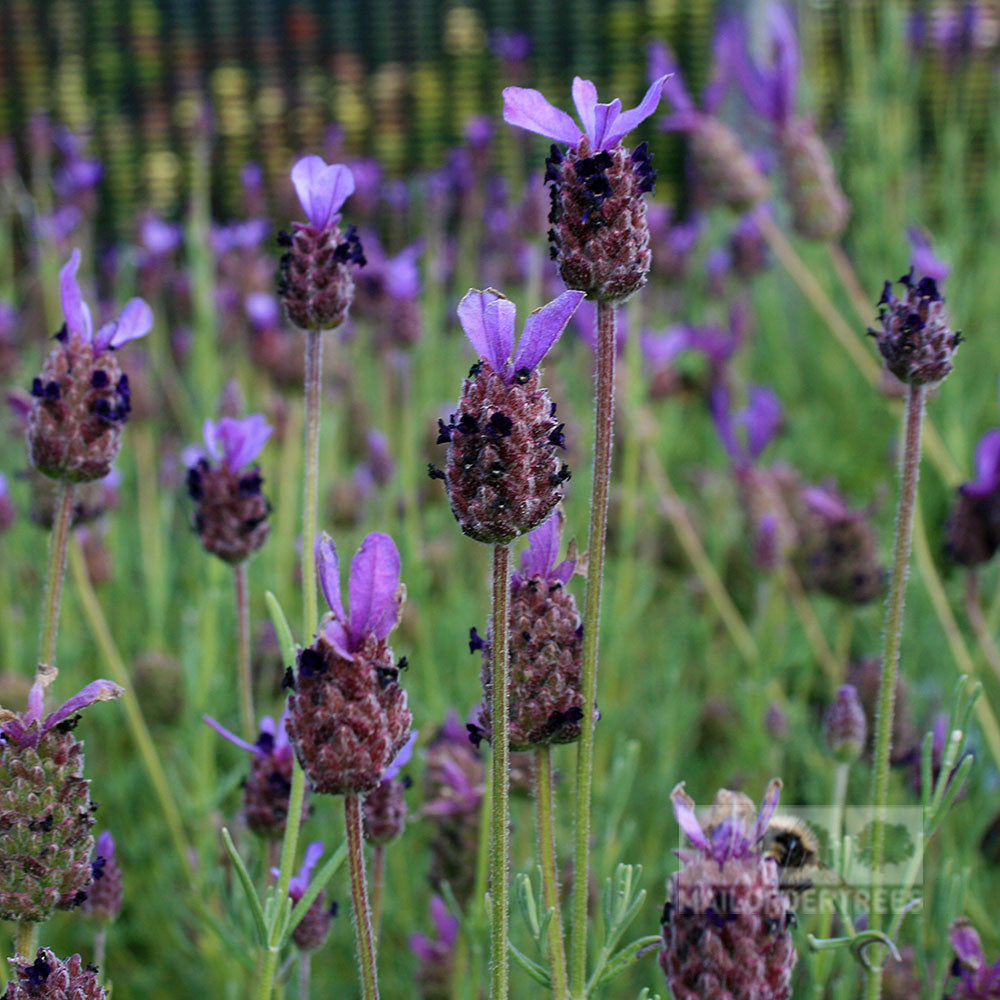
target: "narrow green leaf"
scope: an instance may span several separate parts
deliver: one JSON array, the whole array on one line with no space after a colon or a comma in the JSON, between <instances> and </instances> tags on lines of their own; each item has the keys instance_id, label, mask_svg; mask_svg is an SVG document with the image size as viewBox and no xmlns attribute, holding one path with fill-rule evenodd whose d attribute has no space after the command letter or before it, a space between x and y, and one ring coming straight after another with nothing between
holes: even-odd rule
<instances>
[{"instance_id":1,"label":"narrow green leaf","mask_svg":"<svg viewBox=\"0 0 1000 1000\"><path fill-rule=\"evenodd\" d=\"M508 946L510 953L518 964L537 982L548 990L552 989L552 982L548 971L540 964L531 959L525 955L508 940Z\"/></svg>"},{"instance_id":2,"label":"narrow green leaf","mask_svg":"<svg viewBox=\"0 0 1000 1000\"><path fill-rule=\"evenodd\" d=\"M291 911L287 926L282 936L281 946L286 945L293 932L326 885L347 857L347 843L343 842L313 877L304 895L295 905Z\"/></svg>"},{"instance_id":3,"label":"narrow green leaf","mask_svg":"<svg viewBox=\"0 0 1000 1000\"><path fill-rule=\"evenodd\" d=\"M252 881L229 833L228 828L222 828L222 836L226 850L233 864L245 893L253 915L261 946L266 947L268 939L267 927L259 899Z\"/></svg>"},{"instance_id":4,"label":"narrow green leaf","mask_svg":"<svg viewBox=\"0 0 1000 1000\"><path fill-rule=\"evenodd\" d=\"M612 956L608 961L596 984L596 988L605 985L622 973L641 958L646 949L662 943L662 935L649 935L637 939L626 945Z\"/></svg>"},{"instance_id":5,"label":"narrow green leaf","mask_svg":"<svg viewBox=\"0 0 1000 1000\"><path fill-rule=\"evenodd\" d=\"M282 658L285 666L294 668L296 656L296 645L289 624L281 606L272 592L268 590L265 595L269 612L278 637L282 652Z\"/></svg>"}]
</instances>

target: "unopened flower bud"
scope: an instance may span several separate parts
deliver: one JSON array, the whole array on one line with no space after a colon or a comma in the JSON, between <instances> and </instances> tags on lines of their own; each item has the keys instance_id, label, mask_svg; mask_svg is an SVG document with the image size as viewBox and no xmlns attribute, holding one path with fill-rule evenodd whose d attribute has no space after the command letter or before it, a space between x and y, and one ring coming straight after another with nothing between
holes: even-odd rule
<instances>
[{"instance_id":1,"label":"unopened flower bud","mask_svg":"<svg viewBox=\"0 0 1000 1000\"><path fill-rule=\"evenodd\" d=\"M825 742L835 757L843 763L851 763L859 757L865 746L867 735L867 720L854 685L847 684L839 688L835 699L825 714L823 727Z\"/></svg>"}]
</instances>

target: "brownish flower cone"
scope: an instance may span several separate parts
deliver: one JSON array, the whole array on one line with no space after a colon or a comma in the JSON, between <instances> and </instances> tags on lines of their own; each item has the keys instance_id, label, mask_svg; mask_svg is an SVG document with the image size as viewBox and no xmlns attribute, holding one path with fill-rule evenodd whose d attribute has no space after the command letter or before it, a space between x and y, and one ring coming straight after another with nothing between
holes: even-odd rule
<instances>
[{"instance_id":1,"label":"brownish flower cone","mask_svg":"<svg viewBox=\"0 0 1000 1000\"><path fill-rule=\"evenodd\" d=\"M553 583L538 577L524 580L514 578L511 589L509 706L510 710L510 749L525 750L542 745L574 742L579 738L583 714L581 675L583 633L575 598L558 580ZM491 632L482 648L483 662L481 676L484 698L479 717L483 737L489 740L492 730Z\"/></svg>"},{"instance_id":2,"label":"brownish flower cone","mask_svg":"<svg viewBox=\"0 0 1000 1000\"><path fill-rule=\"evenodd\" d=\"M949 516L945 529L945 553L952 561L970 567L985 563L992 559L1000 545L1000 505L994 493L984 496L966 493L959 489L954 508Z\"/></svg>"},{"instance_id":3,"label":"brownish flower cone","mask_svg":"<svg viewBox=\"0 0 1000 1000\"><path fill-rule=\"evenodd\" d=\"M71 525L75 527L95 521L118 502L116 492L99 479L80 484L74 489ZM31 491L29 515L33 523L46 530L51 530L56 516L59 486L56 482L32 468L25 472Z\"/></svg>"},{"instance_id":4,"label":"brownish flower cone","mask_svg":"<svg viewBox=\"0 0 1000 1000\"><path fill-rule=\"evenodd\" d=\"M325 890L321 890L316 898L292 933L292 940L297 947L302 950L313 950L320 947L326 940L332 920L337 910L337 903L327 904Z\"/></svg>"},{"instance_id":5,"label":"brownish flower cone","mask_svg":"<svg viewBox=\"0 0 1000 1000\"><path fill-rule=\"evenodd\" d=\"M283 837L286 826L290 796L293 765L291 753L287 745L263 756L253 755L249 774L244 782L243 812L249 829L257 835L267 839L277 840ZM309 814L308 787L303 799L301 820L305 822Z\"/></svg>"},{"instance_id":6,"label":"brownish flower cone","mask_svg":"<svg viewBox=\"0 0 1000 1000\"><path fill-rule=\"evenodd\" d=\"M891 760L893 764L905 763L918 737L908 697L908 688L901 674L897 672L895 688L895 710L893 716L892 749ZM846 681L855 688L866 718L875 720L877 715L878 696L881 679L881 657L867 657L853 662L848 670ZM866 750L869 755L874 735L874 727L872 725Z\"/></svg>"},{"instance_id":7,"label":"brownish flower cone","mask_svg":"<svg viewBox=\"0 0 1000 1000\"><path fill-rule=\"evenodd\" d=\"M650 237L643 194L652 189L656 177L645 142L631 152L621 146L592 155L589 139L583 137L575 149L564 156L554 144L548 159L545 180L552 183L549 239L551 255L567 288L586 292L588 298L603 301L622 301L646 284L651 261Z\"/></svg>"},{"instance_id":8,"label":"brownish flower cone","mask_svg":"<svg viewBox=\"0 0 1000 1000\"><path fill-rule=\"evenodd\" d=\"M700 114L690 133L690 149L697 168L699 178L712 200L724 204L738 212L745 212L768 196L770 188L767 180L745 150L736 134L726 125L714 117Z\"/></svg>"},{"instance_id":9,"label":"brownish flower cone","mask_svg":"<svg viewBox=\"0 0 1000 1000\"><path fill-rule=\"evenodd\" d=\"M807 120L796 120L781 131L780 148L788 195L793 211L793 228L803 237L818 240L834 240L840 237L845 229L850 215L850 206L837 181L832 162L826 146L816 132L813 123Z\"/></svg>"},{"instance_id":10,"label":"brownish flower cone","mask_svg":"<svg viewBox=\"0 0 1000 1000\"><path fill-rule=\"evenodd\" d=\"M388 643L369 634L354 655L347 655L320 633L314 644L300 651L294 687L289 697L288 733L297 756L314 791L323 794L365 795L379 786L385 771L407 739L412 721L405 692L398 682L398 672Z\"/></svg>"},{"instance_id":11,"label":"brownish flower cone","mask_svg":"<svg viewBox=\"0 0 1000 1000\"><path fill-rule=\"evenodd\" d=\"M278 238L279 244L287 248L281 258L278 291L290 319L301 330L323 330L338 327L345 319L354 295L353 265L365 263L361 244L354 226L349 227L345 238L336 224L319 229L311 225L294 223L291 235L283 231Z\"/></svg>"},{"instance_id":12,"label":"brownish flower cone","mask_svg":"<svg viewBox=\"0 0 1000 1000\"><path fill-rule=\"evenodd\" d=\"M92 873L92 881L86 892L86 897L81 904L81 912L105 922L114 921L121 912L123 897L123 881L121 869L117 861L114 843L109 832L105 830L99 838L94 850L94 856L91 867Z\"/></svg>"},{"instance_id":13,"label":"brownish flower cone","mask_svg":"<svg viewBox=\"0 0 1000 1000\"><path fill-rule=\"evenodd\" d=\"M68 960L60 960L48 948L39 948L33 962L25 962L16 958L8 960L15 974L15 979L8 984L2 1000L104 1000L107 994L100 984L96 968L90 964L84 967L80 955L74 955Z\"/></svg>"},{"instance_id":14,"label":"brownish flower cone","mask_svg":"<svg viewBox=\"0 0 1000 1000\"><path fill-rule=\"evenodd\" d=\"M83 778L83 744L74 738L69 721L44 733L36 746L18 746L15 742L0 740L0 920L41 922L49 919L56 908L68 909L81 902L84 889L91 883L93 807L89 797L89 781Z\"/></svg>"},{"instance_id":15,"label":"brownish flower cone","mask_svg":"<svg viewBox=\"0 0 1000 1000\"><path fill-rule=\"evenodd\" d=\"M452 510L465 534L483 543L504 545L542 524L563 497L561 486L570 476L568 467L560 460L559 451L563 446L562 426L555 417L555 407L545 389L541 387L538 369L509 383L486 361L482 360L471 368L450 426L442 423L439 443L449 442L445 472L430 471L444 480Z\"/></svg>"},{"instance_id":16,"label":"brownish flower cone","mask_svg":"<svg viewBox=\"0 0 1000 1000\"><path fill-rule=\"evenodd\" d=\"M33 402L27 432L29 456L34 467L51 478L80 483L103 478L109 473L121 447L121 430L128 417L131 407L128 377L123 374L111 350L105 350L95 357L93 344L76 334L65 334L53 348L32 387Z\"/></svg>"},{"instance_id":17,"label":"brownish flower cone","mask_svg":"<svg viewBox=\"0 0 1000 1000\"><path fill-rule=\"evenodd\" d=\"M261 492L262 479L257 465L238 473L233 472L225 462L213 464L202 458L187 473L187 490L195 504L194 527L204 548L230 564L242 562L259 549L267 539L270 529L267 519L271 509L268 501Z\"/></svg>"},{"instance_id":18,"label":"brownish flower cone","mask_svg":"<svg viewBox=\"0 0 1000 1000\"><path fill-rule=\"evenodd\" d=\"M384 780L364 798L362 809L364 838L371 844L386 844L402 835L405 829L407 814L405 791L409 783L392 778Z\"/></svg>"}]
</instances>

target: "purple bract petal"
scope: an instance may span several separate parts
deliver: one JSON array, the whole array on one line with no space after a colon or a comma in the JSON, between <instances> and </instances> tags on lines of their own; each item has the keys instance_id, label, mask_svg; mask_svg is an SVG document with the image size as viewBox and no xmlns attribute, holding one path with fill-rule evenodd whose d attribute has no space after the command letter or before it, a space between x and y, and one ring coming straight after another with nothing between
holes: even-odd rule
<instances>
[{"instance_id":1,"label":"purple bract petal","mask_svg":"<svg viewBox=\"0 0 1000 1000\"><path fill-rule=\"evenodd\" d=\"M671 798L677 822L692 844L706 851L710 850L710 844L701 828L694 811L695 803L686 793L684 789L684 782L680 782L671 793Z\"/></svg>"},{"instance_id":2,"label":"purple bract petal","mask_svg":"<svg viewBox=\"0 0 1000 1000\"><path fill-rule=\"evenodd\" d=\"M953 922L949 929L949 936L959 962L964 966L972 970L977 970L985 964L985 958L980 938L977 931L966 918L959 918Z\"/></svg>"},{"instance_id":3,"label":"purple bract petal","mask_svg":"<svg viewBox=\"0 0 1000 1000\"><path fill-rule=\"evenodd\" d=\"M256 414L240 420L227 417L220 420L215 428L214 439L221 448L222 457L232 472L236 473L256 458L272 433L272 429L263 416Z\"/></svg>"},{"instance_id":4,"label":"purple bract petal","mask_svg":"<svg viewBox=\"0 0 1000 1000\"><path fill-rule=\"evenodd\" d=\"M103 858L107 861L112 861L115 856L115 843L110 831L104 830L97 839L94 851L94 856Z\"/></svg>"},{"instance_id":5,"label":"purple bract petal","mask_svg":"<svg viewBox=\"0 0 1000 1000\"><path fill-rule=\"evenodd\" d=\"M623 137L652 115L658 106L668 75L664 74L653 81L639 105L617 116L602 140L602 144L595 148L601 149L612 148L619 143Z\"/></svg>"},{"instance_id":6,"label":"purple bract petal","mask_svg":"<svg viewBox=\"0 0 1000 1000\"><path fill-rule=\"evenodd\" d=\"M471 289L460 302L457 311L464 332L480 356L488 361L495 371L506 376L508 369L508 362L514 346L514 329L516 310L515 304L492 288L484 291Z\"/></svg>"},{"instance_id":7,"label":"purple bract petal","mask_svg":"<svg viewBox=\"0 0 1000 1000\"><path fill-rule=\"evenodd\" d=\"M459 926L459 919L449 912L445 902L440 896L435 895L431 898L430 906L431 915L439 941L449 947L453 945L457 939Z\"/></svg>"},{"instance_id":8,"label":"purple bract petal","mask_svg":"<svg viewBox=\"0 0 1000 1000\"><path fill-rule=\"evenodd\" d=\"M111 349L117 349L129 341L143 337L151 331L153 324L153 314L149 305L142 299L137 297L132 299L127 303L119 317L109 343Z\"/></svg>"},{"instance_id":9,"label":"purple bract petal","mask_svg":"<svg viewBox=\"0 0 1000 1000\"><path fill-rule=\"evenodd\" d=\"M550 576L559 553L561 526L560 512L557 510L539 527L528 534L529 546L522 554L521 567L521 576L528 579L537 576L547 580Z\"/></svg>"},{"instance_id":10,"label":"purple bract petal","mask_svg":"<svg viewBox=\"0 0 1000 1000\"><path fill-rule=\"evenodd\" d=\"M662 80L661 93L673 106L676 112L697 114L693 100L686 86L678 63L671 50L663 42L651 42L647 51L649 67L649 76L655 80Z\"/></svg>"},{"instance_id":11,"label":"purple bract petal","mask_svg":"<svg viewBox=\"0 0 1000 1000\"><path fill-rule=\"evenodd\" d=\"M23 722L30 725L33 722L40 722L42 718L44 707L44 697L45 689L42 684L36 682L32 686L29 692L27 707L26 711L22 717Z\"/></svg>"},{"instance_id":12,"label":"purple bract petal","mask_svg":"<svg viewBox=\"0 0 1000 1000\"><path fill-rule=\"evenodd\" d=\"M210 419L206 419L203 425L203 437L206 451L209 457L216 461L221 461L222 455L217 435L217 428L215 422ZM188 462L189 465L194 463Z\"/></svg>"},{"instance_id":13,"label":"purple bract petal","mask_svg":"<svg viewBox=\"0 0 1000 1000\"><path fill-rule=\"evenodd\" d=\"M297 874L291 881L297 881L300 888L300 896L304 894L307 889L313 873L324 850L324 844L318 841L310 844L305 852L303 863Z\"/></svg>"},{"instance_id":14,"label":"purple bract petal","mask_svg":"<svg viewBox=\"0 0 1000 1000\"><path fill-rule=\"evenodd\" d=\"M932 278L939 283L944 281L950 273L951 267L937 256L926 233L920 227L912 226L907 229L907 236L911 246L910 262L917 272Z\"/></svg>"},{"instance_id":15,"label":"purple bract petal","mask_svg":"<svg viewBox=\"0 0 1000 1000\"><path fill-rule=\"evenodd\" d=\"M259 747L240 738L227 729L211 716L204 714L201 719L225 739L242 749L255 755L263 757L266 756L265 752Z\"/></svg>"},{"instance_id":16,"label":"purple bract petal","mask_svg":"<svg viewBox=\"0 0 1000 1000\"><path fill-rule=\"evenodd\" d=\"M762 837L776 810L782 786L781 779L774 778L768 785L765 791L761 806L753 827L747 837L749 847L755 845Z\"/></svg>"},{"instance_id":17,"label":"purple bract petal","mask_svg":"<svg viewBox=\"0 0 1000 1000\"><path fill-rule=\"evenodd\" d=\"M316 565L321 587L328 604L339 622L345 625L348 619L341 598L341 586L339 572L339 559L334 541L328 533L322 532L315 542Z\"/></svg>"},{"instance_id":18,"label":"purple bract petal","mask_svg":"<svg viewBox=\"0 0 1000 1000\"><path fill-rule=\"evenodd\" d=\"M413 730L396 756L386 769L383 775L383 781L394 779L400 772L402 768L408 764L412 758L413 751L418 735L417 731Z\"/></svg>"},{"instance_id":19,"label":"purple bract petal","mask_svg":"<svg viewBox=\"0 0 1000 1000\"><path fill-rule=\"evenodd\" d=\"M503 118L508 123L525 129L570 146L576 146L581 136L579 129L568 114L556 108L537 90L517 87L509 87L504 89L502 96L504 101Z\"/></svg>"},{"instance_id":20,"label":"purple bract petal","mask_svg":"<svg viewBox=\"0 0 1000 1000\"><path fill-rule=\"evenodd\" d=\"M112 681L102 679L91 682L54 712L48 715L43 723L42 730L47 731L82 709L96 702L112 700L121 697L124 693L124 689Z\"/></svg>"},{"instance_id":21,"label":"purple bract petal","mask_svg":"<svg viewBox=\"0 0 1000 1000\"><path fill-rule=\"evenodd\" d=\"M736 416L737 423L746 429L747 448L750 458L755 460L778 432L782 418L782 407L775 393L765 387L754 386L750 388L748 406Z\"/></svg>"},{"instance_id":22,"label":"purple bract petal","mask_svg":"<svg viewBox=\"0 0 1000 1000\"><path fill-rule=\"evenodd\" d=\"M595 129L595 117L598 98L596 87L591 81L576 76L573 81L572 88L572 96L584 134L588 136L593 144Z\"/></svg>"},{"instance_id":23,"label":"purple bract petal","mask_svg":"<svg viewBox=\"0 0 1000 1000\"><path fill-rule=\"evenodd\" d=\"M292 167L291 178L301 203L311 224L318 229L323 229L336 223L339 210L355 188L353 174L347 166L340 164L327 165L321 157L312 155L301 159Z\"/></svg>"},{"instance_id":24,"label":"purple bract petal","mask_svg":"<svg viewBox=\"0 0 1000 1000\"><path fill-rule=\"evenodd\" d=\"M368 535L352 560L349 583L350 607L349 633L352 647L357 648L367 634L373 634L380 640L386 637L398 621L401 601L400 586L400 560L398 551L392 538L383 533L374 532Z\"/></svg>"},{"instance_id":25,"label":"purple bract petal","mask_svg":"<svg viewBox=\"0 0 1000 1000\"><path fill-rule=\"evenodd\" d=\"M60 286L62 307L69 332L78 334L85 340L89 342L93 340L93 327L90 309L83 299L81 290L76 277L80 262L80 249L74 249L69 260L60 271Z\"/></svg>"},{"instance_id":26,"label":"purple bract petal","mask_svg":"<svg viewBox=\"0 0 1000 1000\"><path fill-rule=\"evenodd\" d=\"M532 312L526 320L524 328L512 366L514 371L534 369L559 338L573 315L585 297L585 293L581 291L566 291L554 300Z\"/></svg>"}]
</instances>

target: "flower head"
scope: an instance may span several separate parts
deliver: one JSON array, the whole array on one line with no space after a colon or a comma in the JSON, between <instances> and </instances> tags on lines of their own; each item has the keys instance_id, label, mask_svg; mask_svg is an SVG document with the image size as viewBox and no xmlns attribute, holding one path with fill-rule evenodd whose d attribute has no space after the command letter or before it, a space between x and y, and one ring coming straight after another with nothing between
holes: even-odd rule
<instances>
[{"instance_id":1,"label":"flower head","mask_svg":"<svg viewBox=\"0 0 1000 1000\"><path fill-rule=\"evenodd\" d=\"M458 314L463 330L477 352L509 385L516 377L522 380L535 369L560 336L585 295L582 291L568 291L530 313L514 354L516 305L493 288L484 291L471 289L463 298L458 307Z\"/></svg>"},{"instance_id":2,"label":"flower head","mask_svg":"<svg viewBox=\"0 0 1000 1000\"><path fill-rule=\"evenodd\" d=\"M116 858L114 841L110 831L104 830L97 839L94 849L91 867L92 881L86 892L86 898L81 904L81 911L104 921L114 920L119 915L122 905L122 873Z\"/></svg>"},{"instance_id":3,"label":"flower head","mask_svg":"<svg viewBox=\"0 0 1000 1000\"><path fill-rule=\"evenodd\" d=\"M780 402L773 390L760 386L751 386L748 393L748 402L746 407L734 413L731 408L730 392L721 381L713 389L711 399L711 410L717 433L735 467L747 467L753 464L780 430L782 423L782 410Z\"/></svg>"},{"instance_id":4,"label":"flower head","mask_svg":"<svg viewBox=\"0 0 1000 1000\"><path fill-rule=\"evenodd\" d=\"M823 728L825 740L829 749L842 762L849 763L857 759L865 748L867 735L867 720L856 689L853 685L847 684L839 688L835 699L828 708L824 717Z\"/></svg>"},{"instance_id":5,"label":"flower head","mask_svg":"<svg viewBox=\"0 0 1000 1000\"><path fill-rule=\"evenodd\" d=\"M339 212L345 201L355 191L355 182L351 169L342 164L328 164L319 156L309 155L296 162L291 171L291 179L310 224L320 230L335 226L340 218Z\"/></svg>"},{"instance_id":6,"label":"flower head","mask_svg":"<svg viewBox=\"0 0 1000 1000\"><path fill-rule=\"evenodd\" d=\"M794 116L800 63L799 47L791 14L784 5L772 2L766 6L766 18L771 54L770 65L754 61L748 51L745 25L733 19L725 29L729 32L735 72L743 94L758 115L780 128L788 124Z\"/></svg>"},{"instance_id":7,"label":"flower head","mask_svg":"<svg viewBox=\"0 0 1000 1000\"><path fill-rule=\"evenodd\" d=\"M575 76L572 88L573 99L582 128L578 128L572 118L562 110L556 108L537 90L518 87L507 87L503 92L504 105L503 116L506 122L576 148L583 137L587 137L592 155L617 146L624 136L656 111L667 76L662 76L651 84L641 102L634 108L624 113L619 99L606 104L598 103L596 86L590 81Z\"/></svg>"},{"instance_id":8,"label":"flower head","mask_svg":"<svg viewBox=\"0 0 1000 1000\"><path fill-rule=\"evenodd\" d=\"M951 968L952 975L958 979L945 1000L988 1000L1000 996L1000 958L990 966L987 962L978 933L967 918L961 917L953 921L949 929L949 936L956 955Z\"/></svg>"},{"instance_id":9,"label":"flower head","mask_svg":"<svg viewBox=\"0 0 1000 1000\"><path fill-rule=\"evenodd\" d=\"M48 948L39 948L33 962L16 957L9 960L14 976L3 996L7 1000L63 1000L68 997L74 1000L105 1000L107 993L101 985L96 969L91 965L85 965L77 953L67 960L61 960Z\"/></svg>"},{"instance_id":10,"label":"flower head","mask_svg":"<svg viewBox=\"0 0 1000 1000\"><path fill-rule=\"evenodd\" d=\"M203 428L203 435L207 454L217 462L224 462L231 472L236 473L256 459L273 430L262 415L256 414L241 420L225 417L216 422L206 418Z\"/></svg>"}]
</instances>

